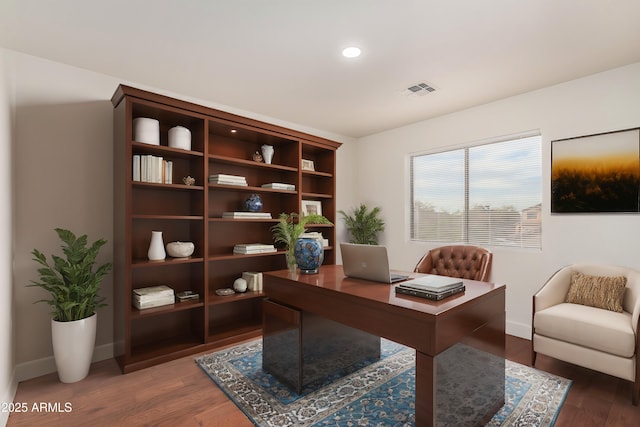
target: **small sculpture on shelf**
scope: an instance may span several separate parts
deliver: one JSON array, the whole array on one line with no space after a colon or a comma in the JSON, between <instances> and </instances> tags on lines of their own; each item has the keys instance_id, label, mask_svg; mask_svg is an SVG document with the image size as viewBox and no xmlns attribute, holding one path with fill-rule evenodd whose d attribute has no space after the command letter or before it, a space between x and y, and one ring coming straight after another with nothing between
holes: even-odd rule
<instances>
[{"instance_id":1,"label":"small sculpture on shelf","mask_svg":"<svg viewBox=\"0 0 640 427\"><path fill-rule=\"evenodd\" d=\"M188 186L191 186L195 184L195 178L194 178L190 176L185 176L187 177L183 177L183 183Z\"/></svg>"},{"instance_id":2,"label":"small sculpture on shelf","mask_svg":"<svg viewBox=\"0 0 640 427\"><path fill-rule=\"evenodd\" d=\"M239 293L243 293L247 291L247 287L248 287L247 281L243 278L237 278L234 282L233 287L234 291Z\"/></svg>"},{"instance_id":3,"label":"small sculpture on shelf","mask_svg":"<svg viewBox=\"0 0 640 427\"><path fill-rule=\"evenodd\" d=\"M171 242L166 245L166 250L168 254L172 257L177 258L185 258L190 256L193 254L195 247L193 242L186 242L174 241L176 242Z\"/></svg>"},{"instance_id":4,"label":"small sculpture on shelf","mask_svg":"<svg viewBox=\"0 0 640 427\"><path fill-rule=\"evenodd\" d=\"M263 162L263 158L260 152L258 151L254 151L256 152L252 155L252 159L257 162Z\"/></svg>"},{"instance_id":5,"label":"small sculpture on shelf","mask_svg":"<svg viewBox=\"0 0 640 427\"><path fill-rule=\"evenodd\" d=\"M246 211L251 212L259 212L262 210L263 204L261 197L257 194L253 193L255 194L248 195L250 196L245 200L245 207Z\"/></svg>"}]
</instances>

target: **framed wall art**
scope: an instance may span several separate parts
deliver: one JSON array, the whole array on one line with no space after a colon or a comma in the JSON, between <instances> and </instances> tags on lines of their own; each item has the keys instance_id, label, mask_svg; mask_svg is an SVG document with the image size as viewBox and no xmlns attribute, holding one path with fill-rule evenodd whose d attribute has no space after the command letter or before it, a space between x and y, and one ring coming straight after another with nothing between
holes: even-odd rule
<instances>
[{"instance_id":1,"label":"framed wall art","mask_svg":"<svg viewBox=\"0 0 640 427\"><path fill-rule=\"evenodd\" d=\"M640 128L623 130L551 141L551 213L640 213Z\"/></svg>"}]
</instances>

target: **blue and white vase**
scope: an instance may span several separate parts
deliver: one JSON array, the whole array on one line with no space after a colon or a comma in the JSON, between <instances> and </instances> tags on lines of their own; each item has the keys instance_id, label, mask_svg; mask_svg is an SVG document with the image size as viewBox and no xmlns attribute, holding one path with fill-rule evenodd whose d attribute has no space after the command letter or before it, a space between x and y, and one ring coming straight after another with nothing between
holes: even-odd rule
<instances>
[{"instance_id":1,"label":"blue and white vase","mask_svg":"<svg viewBox=\"0 0 640 427\"><path fill-rule=\"evenodd\" d=\"M304 237L298 239L295 244L295 250L294 250L296 262L301 272L307 274L316 274L324 259L324 255L323 244L321 240L313 238L308 238Z\"/></svg>"},{"instance_id":2,"label":"blue and white vase","mask_svg":"<svg viewBox=\"0 0 640 427\"><path fill-rule=\"evenodd\" d=\"M251 194L245 201L245 207L246 211L251 212L260 212L263 206L263 202L258 194Z\"/></svg>"}]
</instances>

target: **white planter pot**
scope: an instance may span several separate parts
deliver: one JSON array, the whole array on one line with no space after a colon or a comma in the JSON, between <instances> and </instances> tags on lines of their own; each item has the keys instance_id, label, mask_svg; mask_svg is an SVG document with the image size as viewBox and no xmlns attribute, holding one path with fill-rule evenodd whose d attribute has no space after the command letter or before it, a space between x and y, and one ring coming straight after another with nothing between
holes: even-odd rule
<instances>
[{"instance_id":1,"label":"white planter pot","mask_svg":"<svg viewBox=\"0 0 640 427\"><path fill-rule=\"evenodd\" d=\"M60 381L64 383L71 383L79 381L83 379L88 375L91 363L95 345L96 330L97 322L97 314L95 313L87 318L75 321L63 322L52 320L52 337L54 356L57 369Z\"/></svg>"}]
</instances>

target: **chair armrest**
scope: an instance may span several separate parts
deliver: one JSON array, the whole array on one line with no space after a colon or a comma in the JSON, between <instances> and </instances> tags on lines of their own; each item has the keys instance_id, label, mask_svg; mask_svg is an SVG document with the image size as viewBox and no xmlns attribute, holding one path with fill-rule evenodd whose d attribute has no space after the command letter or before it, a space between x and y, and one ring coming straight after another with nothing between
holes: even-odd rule
<instances>
[{"instance_id":1,"label":"chair armrest","mask_svg":"<svg viewBox=\"0 0 640 427\"><path fill-rule=\"evenodd\" d=\"M638 338L638 326L640 315L640 272L632 271L627 276L627 287L624 298L623 305L624 309L632 314L632 326Z\"/></svg>"},{"instance_id":2,"label":"chair armrest","mask_svg":"<svg viewBox=\"0 0 640 427\"><path fill-rule=\"evenodd\" d=\"M533 301L534 313L555 305L565 302L566 296L571 283L571 276L573 271L571 267L564 267L551 276L538 292L534 294Z\"/></svg>"}]
</instances>

